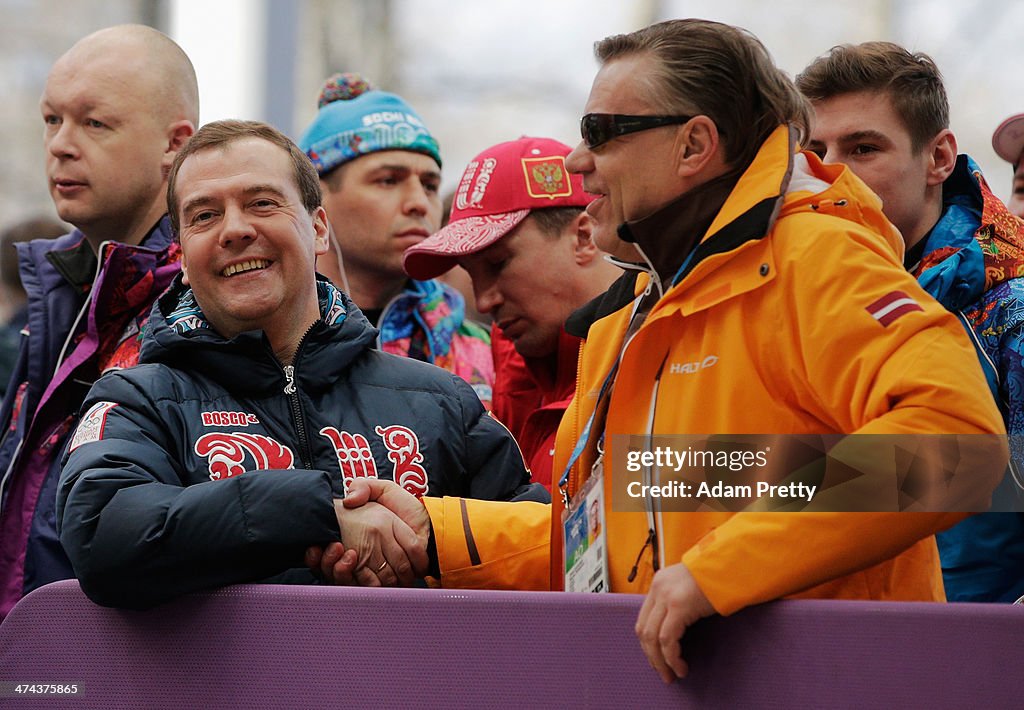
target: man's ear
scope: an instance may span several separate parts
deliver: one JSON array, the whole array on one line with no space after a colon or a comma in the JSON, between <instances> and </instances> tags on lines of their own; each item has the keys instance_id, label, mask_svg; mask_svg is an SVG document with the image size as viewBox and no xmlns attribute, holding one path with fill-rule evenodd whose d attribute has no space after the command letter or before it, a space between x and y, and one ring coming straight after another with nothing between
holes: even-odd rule
<instances>
[{"instance_id":1,"label":"man's ear","mask_svg":"<svg viewBox=\"0 0 1024 710\"><path fill-rule=\"evenodd\" d=\"M191 121L185 120L180 120L169 125L167 132L167 147L163 156L162 163L162 167L166 177L177 153L195 132L195 128Z\"/></svg>"},{"instance_id":2,"label":"man's ear","mask_svg":"<svg viewBox=\"0 0 1024 710\"><path fill-rule=\"evenodd\" d=\"M593 220L588 213L582 210L567 228L573 235L573 246L575 262L581 266L586 266L596 259L601 258L602 254L592 239Z\"/></svg>"},{"instance_id":3,"label":"man's ear","mask_svg":"<svg viewBox=\"0 0 1024 710\"><path fill-rule=\"evenodd\" d=\"M679 129L675 147L675 152L677 164L677 174L681 177L689 177L699 174L718 157L720 150L720 136L716 125L708 116L700 115L693 118Z\"/></svg>"},{"instance_id":4,"label":"man's ear","mask_svg":"<svg viewBox=\"0 0 1024 710\"><path fill-rule=\"evenodd\" d=\"M317 256L324 254L329 250L329 237L331 230L326 211L322 206L318 206L311 216L315 235L314 244L314 251Z\"/></svg>"},{"instance_id":5,"label":"man's ear","mask_svg":"<svg viewBox=\"0 0 1024 710\"><path fill-rule=\"evenodd\" d=\"M183 285L188 286L190 285L188 277L187 268L187 261L184 250L182 249L180 259L180 265L182 276L182 281Z\"/></svg>"},{"instance_id":6,"label":"man's ear","mask_svg":"<svg viewBox=\"0 0 1024 710\"><path fill-rule=\"evenodd\" d=\"M954 170L958 153L958 149L955 137L950 129L943 129L930 143L926 149L929 153L929 164L927 174L928 186L941 185Z\"/></svg>"}]
</instances>

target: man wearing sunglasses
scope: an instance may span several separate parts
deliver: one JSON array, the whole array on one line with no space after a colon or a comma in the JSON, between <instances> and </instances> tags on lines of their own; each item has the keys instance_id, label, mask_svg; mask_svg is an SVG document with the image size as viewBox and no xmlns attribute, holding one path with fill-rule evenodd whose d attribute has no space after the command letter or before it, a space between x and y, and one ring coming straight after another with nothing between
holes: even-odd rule
<instances>
[{"instance_id":1,"label":"man wearing sunglasses","mask_svg":"<svg viewBox=\"0 0 1024 710\"><path fill-rule=\"evenodd\" d=\"M902 516L894 504L844 508L877 512L841 513L842 495L817 512L735 514L741 507L707 499L698 509L655 495L653 484L632 503L620 496L627 482L666 480L673 467L649 462L632 474L633 444L704 434L769 434L784 446L792 435L831 435L856 450L864 434L923 433L988 434L990 449L971 461L972 490L990 492L1000 478L1007 456L1000 417L964 330L900 265L900 236L884 217L876 198L852 174L795 149L808 131L809 106L755 38L739 28L701 20L673 20L596 43L600 67L585 108L583 139L565 162L596 198L588 207L595 241L603 250L642 262L636 295L593 324L582 347L576 394L559 428L553 471L562 477L547 526L532 507L423 497L436 547L435 572L445 586L580 587L572 573L592 548L604 557L589 588L647 594L635 628L649 661L667 683L687 673L680 640L693 621L779 598L941 600L942 586L933 533L963 518L963 513L926 512ZM413 527L424 526L417 501L390 495L387 482L370 482L360 496L381 497ZM596 491L603 494L598 540L589 542L586 525L571 525ZM957 467L945 451L933 452L943 466Z\"/></svg>"}]
</instances>

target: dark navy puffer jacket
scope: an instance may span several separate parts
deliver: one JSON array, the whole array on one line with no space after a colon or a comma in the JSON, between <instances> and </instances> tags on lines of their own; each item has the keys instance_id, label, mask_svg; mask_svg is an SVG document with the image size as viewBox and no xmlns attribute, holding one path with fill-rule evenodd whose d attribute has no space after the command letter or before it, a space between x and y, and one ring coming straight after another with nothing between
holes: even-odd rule
<instances>
[{"instance_id":1,"label":"dark navy puffer jacket","mask_svg":"<svg viewBox=\"0 0 1024 710\"><path fill-rule=\"evenodd\" d=\"M105 375L89 391L81 423L69 448L58 491L59 533L85 592L100 604L142 608L190 591L261 579L301 566L305 547L339 539L332 498L343 495L348 480L363 475L391 479L417 495L447 495L498 500L547 500L546 490L530 482L521 454L510 434L487 414L471 387L461 379L434 366L374 350L376 332L346 296L325 281L319 281L321 319L304 335L291 369L280 365L262 332L248 332L227 341L211 329L180 278L154 306L138 367Z\"/></svg>"}]
</instances>

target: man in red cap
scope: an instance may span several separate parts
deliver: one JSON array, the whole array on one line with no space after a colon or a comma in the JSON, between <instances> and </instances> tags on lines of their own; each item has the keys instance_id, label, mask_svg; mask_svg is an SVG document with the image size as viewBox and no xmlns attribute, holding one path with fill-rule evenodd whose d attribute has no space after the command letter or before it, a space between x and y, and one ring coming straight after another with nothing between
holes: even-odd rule
<instances>
[{"instance_id":1,"label":"man in red cap","mask_svg":"<svg viewBox=\"0 0 1024 710\"><path fill-rule=\"evenodd\" d=\"M490 147L474 158L464 171L454 196L449 224L424 241L405 250L404 268L415 279L433 279L459 264L471 275L478 311L493 315L492 342L496 373L492 411L515 435L533 472L534 481L550 487L555 432L574 391L579 345L586 334L592 308L573 313L604 293L622 270L605 260L591 238L592 220L583 210L593 198L583 191L581 177L571 175L564 166L570 147L548 138L525 137Z\"/></svg>"},{"instance_id":2,"label":"man in red cap","mask_svg":"<svg viewBox=\"0 0 1024 710\"><path fill-rule=\"evenodd\" d=\"M1024 112L1009 117L998 126L993 135L992 142L993 148L998 155L1013 166L1014 171L1011 195L1007 202L1007 206L1011 213L1024 218L1024 163L1021 159L1024 154Z\"/></svg>"}]
</instances>

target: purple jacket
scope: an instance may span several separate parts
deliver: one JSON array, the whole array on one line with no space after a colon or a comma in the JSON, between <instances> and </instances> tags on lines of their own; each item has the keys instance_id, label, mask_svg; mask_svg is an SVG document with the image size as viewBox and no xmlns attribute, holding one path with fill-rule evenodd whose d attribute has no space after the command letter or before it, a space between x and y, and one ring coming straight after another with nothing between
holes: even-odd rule
<instances>
[{"instance_id":1,"label":"purple jacket","mask_svg":"<svg viewBox=\"0 0 1024 710\"><path fill-rule=\"evenodd\" d=\"M70 432L74 430L85 394L103 371L131 366L137 361L142 327L153 303L179 270L179 247L173 240L168 218L164 217L137 247L108 241L101 248L102 269L89 259L89 246L80 230L53 240L37 240L17 245L22 281L28 296L28 323L0 414L0 621L23 595L44 584L74 576L56 532L55 503L61 456Z\"/></svg>"}]
</instances>

